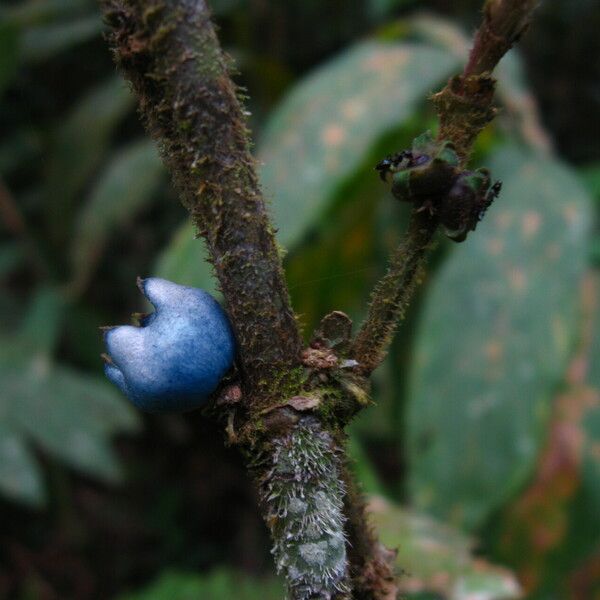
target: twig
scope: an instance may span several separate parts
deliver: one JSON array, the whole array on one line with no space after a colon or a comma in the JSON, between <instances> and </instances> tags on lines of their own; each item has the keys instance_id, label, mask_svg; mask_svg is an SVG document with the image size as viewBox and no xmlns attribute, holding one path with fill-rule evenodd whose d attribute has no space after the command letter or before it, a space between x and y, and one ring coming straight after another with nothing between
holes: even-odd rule
<instances>
[{"instance_id":1,"label":"twig","mask_svg":"<svg viewBox=\"0 0 600 600\"><path fill-rule=\"evenodd\" d=\"M483 12L483 21L474 38L474 44L467 63L462 74L451 79L445 88L433 97L440 121L439 139L453 142L459 155L465 164L468 160L475 139L483 129L496 115L496 110L492 105L496 83L491 74L501 59L521 36L529 25L533 13L540 0L486 0Z\"/></svg>"},{"instance_id":2,"label":"twig","mask_svg":"<svg viewBox=\"0 0 600 600\"><path fill-rule=\"evenodd\" d=\"M516 130L528 145L543 153L548 153L552 151L552 142L541 123L538 103L530 91L512 79L513 75L498 72L497 96L501 103L504 111L514 123ZM466 37L461 29L447 22L443 18L424 13L416 16L409 21L411 29L417 34L418 38L433 42L454 55L463 63L469 59L471 39Z\"/></svg>"},{"instance_id":3,"label":"twig","mask_svg":"<svg viewBox=\"0 0 600 600\"><path fill-rule=\"evenodd\" d=\"M492 104L495 90L495 80L491 78L491 73L499 61L519 38L527 27L539 0L486 0L483 22L475 36L475 42L466 66L462 74L452 78L443 90L431 97L437 109L440 122L438 141L452 141L461 160L462 167L466 165L476 138L485 126L494 118L496 111ZM427 254L438 225L432 218L425 222L423 217L413 212L411 227L404 240L392 256L387 273L373 290L368 314L357 335L352 350L352 355L360 364L363 371L368 374L380 364L386 354L396 328L410 301Z\"/></svg>"},{"instance_id":4,"label":"twig","mask_svg":"<svg viewBox=\"0 0 600 600\"><path fill-rule=\"evenodd\" d=\"M378 282L371 295L371 301L366 319L357 334L353 344L351 355L358 360L362 372L366 375L370 374L383 360L396 330L413 295L437 226L437 221L424 213L413 213L408 231L403 241L395 251L391 258L386 275Z\"/></svg>"},{"instance_id":5,"label":"twig","mask_svg":"<svg viewBox=\"0 0 600 600\"><path fill-rule=\"evenodd\" d=\"M520 38L530 24L533 12L541 0L487 0L484 9L484 20L475 37L473 49L463 73L463 79L486 74L491 74L501 59Z\"/></svg>"}]
</instances>

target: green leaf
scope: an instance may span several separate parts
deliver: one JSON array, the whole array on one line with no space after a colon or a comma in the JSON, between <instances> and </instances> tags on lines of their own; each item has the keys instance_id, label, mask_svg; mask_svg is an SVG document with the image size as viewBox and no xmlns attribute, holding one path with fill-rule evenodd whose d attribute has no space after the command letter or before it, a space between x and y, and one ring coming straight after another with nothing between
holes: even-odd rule
<instances>
[{"instance_id":1,"label":"green leaf","mask_svg":"<svg viewBox=\"0 0 600 600\"><path fill-rule=\"evenodd\" d=\"M36 291L29 306L24 322L21 326L20 333L20 342L35 351L37 355L49 358L58 342L66 309L64 297L58 289L49 286L45 286Z\"/></svg>"},{"instance_id":2,"label":"green leaf","mask_svg":"<svg viewBox=\"0 0 600 600\"><path fill-rule=\"evenodd\" d=\"M133 97L120 77L115 77L102 83L84 96L66 117L58 132L49 156L47 188L49 222L53 230L66 235L70 221L71 208L76 195L100 164L107 150L113 130L119 122L133 108Z\"/></svg>"},{"instance_id":3,"label":"green leaf","mask_svg":"<svg viewBox=\"0 0 600 600\"><path fill-rule=\"evenodd\" d=\"M568 387L566 392L558 396L549 435L540 457L534 477L516 499L503 510L497 523L496 542L496 555L504 562L511 565L528 585L529 597L536 598L551 596L563 598L578 597L573 588L581 586L582 581L575 585L576 578L572 574L580 571L589 560L592 564L597 555L600 542L600 517L598 513L600 502L600 461L594 448L600 438L600 412L599 391L577 385ZM580 597L592 597L584 594Z\"/></svg>"},{"instance_id":4,"label":"green leaf","mask_svg":"<svg viewBox=\"0 0 600 600\"><path fill-rule=\"evenodd\" d=\"M570 527L561 549L565 557L559 562L568 564L568 558L575 559L579 562L596 558L600 544L600 513L598 509L600 503L600 272L597 270L590 274L591 284L586 289L593 297L593 308L594 312L590 321L586 321L582 330L582 339L589 339L588 355L581 358L587 362L588 370L585 379L586 387L573 386L573 401L566 406L565 411L570 420L567 424L572 426L567 430L571 435L571 444L576 450L576 476L579 486L570 508ZM564 466L559 473L564 483ZM560 447L564 449L564 439L559 439ZM555 565L550 566L555 574L558 570Z\"/></svg>"},{"instance_id":5,"label":"green leaf","mask_svg":"<svg viewBox=\"0 0 600 600\"><path fill-rule=\"evenodd\" d=\"M515 578L508 570L490 564L472 555L474 542L462 533L425 515L393 505L382 499L376 497L371 500L369 507L374 524L378 530L380 539L386 546L398 550L396 565L405 574L400 578L401 592L435 592L449 600L507 600L521 597L519 587Z\"/></svg>"},{"instance_id":6,"label":"green leaf","mask_svg":"<svg viewBox=\"0 0 600 600\"><path fill-rule=\"evenodd\" d=\"M430 91L459 65L457 59L448 53L424 44L388 44L371 41L359 44L322 66L296 86L272 116L259 146L259 157L262 163L262 182L267 195L274 197L273 210L275 223L279 231L279 242L288 247L294 246L324 211L340 186L353 175L369 156L369 151L382 135L408 121Z\"/></svg>"},{"instance_id":7,"label":"green leaf","mask_svg":"<svg viewBox=\"0 0 600 600\"><path fill-rule=\"evenodd\" d=\"M590 254L590 258L591 262L594 266L598 266L600 263L600 236L596 233L591 243Z\"/></svg>"},{"instance_id":8,"label":"green leaf","mask_svg":"<svg viewBox=\"0 0 600 600\"><path fill-rule=\"evenodd\" d=\"M600 200L600 161L589 165L581 169L581 174L586 185L589 191L594 197L595 199Z\"/></svg>"},{"instance_id":9,"label":"green leaf","mask_svg":"<svg viewBox=\"0 0 600 600\"><path fill-rule=\"evenodd\" d=\"M535 472L528 485L492 520L495 555L514 569L528 585L528 599L592 597L591 589L587 594L585 580L594 578L593 563L597 556L600 542L600 458L598 451L600 436L600 282L597 272L587 274L582 291L582 321L580 327L580 341L563 385L554 402L552 419L543 449L538 459Z\"/></svg>"},{"instance_id":10,"label":"green leaf","mask_svg":"<svg viewBox=\"0 0 600 600\"><path fill-rule=\"evenodd\" d=\"M290 256L286 266L292 303L302 316L303 323L309 331L315 328L323 315L342 306L352 320L358 321L362 316L366 299L365 292L374 282L378 273L378 267L375 257L375 247L374 225L377 202L381 199L381 186L376 177L360 186L365 193L354 200L347 198L337 209L331 219L327 219L323 230L324 234L312 240Z\"/></svg>"},{"instance_id":11,"label":"green leaf","mask_svg":"<svg viewBox=\"0 0 600 600\"><path fill-rule=\"evenodd\" d=\"M346 448L354 474L360 483L361 489L364 494L373 495L380 495L384 492L383 487L376 471L357 433L351 429Z\"/></svg>"},{"instance_id":12,"label":"green leaf","mask_svg":"<svg viewBox=\"0 0 600 600\"><path fill-rule=\"evenodd\" d=\"M592 564L597 561L598 551L600 547L600 513L597 509L600 505L600 289L600 272L596 269L592 275L594 302L594 313L591 325L587 323L582 335L589 336L590 344L588 358L587 387L582 390L583 403L573 405L572 410L578 419L574 443L580 454L577 465L579 469L579 488L572 504L570 515L570 526L567 539L562 548L564 556L561 562L568 564L568 558L576 558L578 562L577 567L581 567L584 561L588 561ZM552 565L553 572L558 572L556 566ZM594 577L591 571L589 578ZM596 576L596 587L599 580Z\"/></svg>"},{"instance_id":13,"label":"green leaf","mask_svg":"<svg viewBox=\"0 0 600 600\"><path fill-rule=\"evenodd\" d=\"M45 495L38 466L20 435L8 429L5 424L0 423L0 493L12 499L34 506L41 506L45 499Z\"/></svg>"},{"instance_id":14,"label":"green leaf","mask_svg":"<svg viewBox=\"0 0 600 600\"><path fill-rule=\"evenodd\" d=\"M154 275L173 281L181 285L186 285L201 288L211 293L216 293L216 281L213 275L211 265L207 262L208 254L204 242L196 237L193 224L189 219L176 231L170 242L159 256L153 271Z\"/></svg>"},{"instance_id":15,"label":"green leaf","mask_svg":"<svg viewBox=\"0 0 600 600\"><path fill-rule=\"evenodd\" d=\"M506 146L493 156L489 165L494 176L504 181L503 192L476 232L452 253L433 283L425 303L410 380L408 414L409 487L415 506L468 528L476 527L523 484L532 471L547 425L553 394L564 373L573 346L578 316L577 288L585 268L591 218L589 198L569 168L551 158L529 154L515 146Z\"/></svg>"},{"instance_id":16,"label":"green leaf","mask_svg":"<svg viewBox=\"0 0 600 600\"><path fill-rule=\"evenodd\" d=\"M28 127L22 126L12 134L6 134L2 139L0 145L0 172L5 178L17 168L21 168L29 161L36 160L41 151L41 139L40 132Z\"/></svg>"},{"instance_id":17,"label":"green leaf","mask_svg":"<svg viewBox=\"0 0 600 600\"><path fill-rule=\"evenodd\" d=\"M121 595L117 600L232 600L280 600L283 593L283 585L275 579L264 581L250 578L227 570L222 569L206 575L202 575L173 571L166 571L152 583L141 591Z\"/></svg>"},{"instance_id":18,"label":"green leaf","mask_svg":"<svg viewBox=\"0 0 600 600\"><path fill-rule=\"evenodd\" d=\"M29 434L46 450L86 473L95 474L110 481L117 481L120 476L119 466L108 442L108 437L115 432L135 430L136 421L134 415L106 382L93 377L83 376L69 369L36 364L32 366L38 372L27 371L30 381L13 386L13 402L20 404L18 408L11 410L11 420L20 430Z\"/></svg>"},{"instance_id":19,"label":"green leaf","mask_svg":"<svg viewBox=\"0 0 600 600\"><path fill-rule=\"evenodd\" d=\"M82 209L77 222L71 253L75 281L80 284L92 276L94 268L111 233L125 224L145 205L154 197L154 193L163 177L164 168L153 143L145 140L132 143L115 154L97 181Z\"/></svg>"},{"instance_id":20,"label":"green leaf","mask_svg":"<svg viewBox=\"0 0 600 600\"><path fill-rule=\"evenodd\" d=\"M118 461L110 446L110 439L113 434L136 431L139 424L137 414L133 410L107 382L52 363L46 355L32 353L30 346L20 339L2 338L0 346L0 421L10 435L27 438L46 451L86 474L94 475L111 482L118 481L121 475Z\"/></svg>"},{"instance_id":21,"label":"green leaf","mask_svg":"<svg viewBox=\"0 0 600 600\"><path fill-rule=\"evenodd\" d=\"M381 19L391 14L394 10L417 4L420 0L369 0L368 7L372 18Z\"/></svg>"},{"instance_id":22,"label":"green leaf","mask_svg":"<svg viewBox=\"0 0 600 600\"><path fill-rule=\"evenodd\" d=\"M20 43L21 49L21 55L24 60L31 62L38 62L50 59L57 54L89 40L99 36L102 30L102 21L99 13L94 12L90 15L81 17L68 22L60 22L27 28L22 34Z\"/></svg>"},{"instance_id":23,"label":"green leaf","mask_svg":"<svg viewBox=\"0 0 600 600\"><path fill-rule=\"evenodd\" d=\"M595 315L591 338L588 380L591 386L599 390L600 392L600 281L596 285L596 292L599 297L596 303L596 315ZM597 269L593 271L597 280L600 278L599 272Z\"/></svg>"},{"instance_id":24,"label":"green leaf","mask_svg":"<svg viewBox=\"0 0 600 600\"><path fill-rule=\"evenodd\" d=\"M88 0L33 0L6 7L0 7L0 92L15 72L20 61L38 62L50 59L58 53L98 36L102 30L102 20L93 3Z\"/></svg>"},{"instance_id":25,"label":"green leaf","mask_svg":"<svg viewBox=\"0 0 600 600\"><path fill-rule=\"evenodd\" d=\"M230 13L237 9L244 8L247 3L247 0L213 0L211 3L211 8L213 12L216 16L222 16Z\"/></svg>"}]
</instances>

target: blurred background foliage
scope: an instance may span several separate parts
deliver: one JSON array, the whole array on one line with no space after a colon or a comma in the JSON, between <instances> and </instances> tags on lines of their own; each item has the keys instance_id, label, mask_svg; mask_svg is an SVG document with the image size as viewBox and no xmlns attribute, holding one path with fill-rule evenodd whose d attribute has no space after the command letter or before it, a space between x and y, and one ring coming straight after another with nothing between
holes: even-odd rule
<instances>
[{"instance_id":1,"label":"blurred background foliage","mask_svg":"<svg viewBox=\"0 0 600 600\"><path fill-rule=\"evenodd\" d=\"M210 269L153 147L141 129L130 92L115 71L102 36L102 22L94 0L19 0L0 4L0 597L20 599L212 600L280 598L282 587L272 575L267 537L257 511L255 495L236 451L224 448L220 432L202 415L155 417L136 414L101 377L99 325L124 323L141 305L134 278L153 274L215 290ZM405 597L434 600L589 599L600 597L600 246L596 216L600 199L599 82L600 10L595 0L547 0L518 53L511 54L498 72L500 117L479 139L474 158L504 181L503 195L464 246L441 242L431 259L426 278L386 361L374 376L374 405L353 424L349 445L385 543L397 547ZM407 210L393 202L373 171L375 162L436 123L426 99L463 63L478 16L479 0L286 0L212 0L223 44L239 65L238 83L246 88L263 182L286 255L286 269L294 305L308 334L323 314L338 308L361 320L370 289L406 226Z\"/></svg>"}]
</instances>

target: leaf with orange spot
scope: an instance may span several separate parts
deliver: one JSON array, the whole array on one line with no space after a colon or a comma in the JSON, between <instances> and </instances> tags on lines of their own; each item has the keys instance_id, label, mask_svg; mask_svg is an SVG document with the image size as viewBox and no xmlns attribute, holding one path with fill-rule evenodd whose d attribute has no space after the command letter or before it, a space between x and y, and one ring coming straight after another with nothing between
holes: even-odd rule
<instances>
[{"instance_id":1,"label":"leaf with orange spot","mask_svg":"<svg viewBox=\"0 0 600 600\"><path fill-rule=\"evenodd\" d=\"M336 199L340 189L356 176L370 159L369 170L382 157L369 154L384 135L410 124L432 90L460 66L457 58L428 44L368 42L357 44L326 63L297 83L271 117L258 145L258 158L261 165L261 178L278 233L278 242L288 249L295 247ZM188 285L205 288L214 287L210 268L206 267L206 251L203 244L196 240L192 224L188 220L174 234L171 242L160 256L154 271L157 275ZM371 180L378 191L384 189L373 170Z\"/></svg>"},{"instance_id":2,"label":"leaf with orange spot","mask_svg":"<svg viewBox=\"0 0 600 600\"><path fill-rule=\"evenodd\" d=\"M528 592L538 588L545 578L548 556L566 541L569 531L569 510L581 484L582 443L581 420L584 416L590 403L590 390L573 391L559 398L555 418L550 429L550 434L539 460L535 477L524 493L507 511L503 519L504 526L499 545L500 554L508 560L518 560L518 567L521 579Z\"/></svg>"},{"instance_id":3,"label":"leaf with orange spot","mask_svg":"<svg viewBox=\"0 0 600 600\"><path fill-rule=\"evenodd\" d=\"M515 568L528 594L541 593L546 590L565 598L593 598L592 594L581 593L583 589L590 589L591 581L598 572L593 557L600 548L600 464L594 456L600 433L600 289L598 277L589 276L584 287L584 304L579 349L571 363L567 379L567 389L556 401L549 435L539 459L534 477L517 499L505 509L499 518L496 555Z\"/></svg>"},{"instance_id":4,"label":"leaf with orange spot","mask_svg":"<svg viewBox=\"0 0 600 600\"><path fill-rule=\"evenodd\" d=\"M272 208L281 243L289 247L295 245L323 213L343 183L353 176L369 156L369 152L381 136L409 121L432 90L459 66L456 56L427 44L403 43L385 43L369 41L355 45L321 66L295 86L272 116L260 141L259 157L263 165L261 173L263 185L268 196L273 198ZM382 157L374 157L374 163Z\"/></svg>"},{"instance_id":5,"label":"leaf with orange spot","mask_svg":"<svg viewBox=\"0 0 600 600\"><path fill-rule=\"evenodd\" d=\"M417 507L472 529L511 497L529 478L544 440L556 386L563 378L576 336L579 317L577 291L585 269L589 241L590 199L569 169L552 158L530 153L516 146L506 146L492 156L489 164L493 175L504 182L502 193L474 234L462 245L456 248L437 274L425 302L409 384L408 425L408 447L410 455L409 489ZM554 244L556 251L548 254L548 244Z\"/></svg>"}]
</instances>

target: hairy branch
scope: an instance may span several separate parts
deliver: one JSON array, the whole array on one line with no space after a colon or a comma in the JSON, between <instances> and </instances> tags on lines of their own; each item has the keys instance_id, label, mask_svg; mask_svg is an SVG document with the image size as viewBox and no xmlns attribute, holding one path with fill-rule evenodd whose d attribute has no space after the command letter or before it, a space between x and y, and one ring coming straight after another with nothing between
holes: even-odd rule
<instances>
[{"instance_id":1,"label":"hairy branch","mask_svg":"<svg viewBox=\"0 0 600 600\"><path fill-rule=\"evenodd\" d=\"M411 299L426 259L427 253L437 226L437 221L424 213L414 213L411 218L411 223L403 241L395 251L390 260L387 273L377 284L372 293L368 314L353 343L352 356L357 359L364 374L369 374L382 362L400 321Z\"/></svg>"},{"instance_id":2,"label":"hairy branch","mask_svg":"<svg viewBox=\"0 0 600 600\"><path fill-rule=\"evenodd\" d=\"M495 117L496 109L492 106L496 83L491 74L501 59L512 47L528 27L533 13L540 0L486 0L483 12L483 21L475 36L474 43L468 61L462 74L451 79L447 86L433 97L440 121L439 139L453 142L461 159L466 163L470 155L474 141L481 131Z\"/></svg>"},{"instance_id":3,"label":"hairy branch","mask_svg":"<svg viewBox=\"0 0 600 600\"><path fill-rule=\"evenodd\" d=\"M529 26L533 12L541 0L487 0L484 9L484 20L475 37L473 49L463 73L463 78L482 75L491 73L502 58L520 38Z\"/></svg>"},{"instance_id":4,"label":"hairy branch","mask_svg":"<svg viewBox=\"0 0 600 600\"><path fill-rule=\"evenodd\" d=\"M486 0L483 21L476 35L469 59L462 74L452 78L443 90L431 97L438 111L440 123L438 142L451 142L456 150L462 167L467 164L475 140L484 127L495 117L496 110L493 106L495 83L491 73L500 60L519 38L527 27L539 0ZM377 367L385 357L397 326L410 301L426 258L427 251L431 246L438 225L433 218L427 219L414 210L409 231L391 259L387 273L376 286L372 294L368 314L356 337L351 353L367 374Z\"/></svg>"},{"instance_id":5,"label":"hairy branch","mask_svg":"<svg viewBox=\"0 0 600 600\"><path fill-rule=\"evenodd\" d=\"M262 502L274 542L273 552L278 571L286 576L291 597L295 600L309 600L315 598L345 600L352 599L346 547L344 504L345 489L341 475L342 451L332 436L313 415L300 417L291 429L272 439L272 448L264 459L260 454L254 458L260 467L259 486Z\"/></svg>"},{"instance_id":6,"label":"hairy branch","mask_svg":"<svg viewBox=\"0 0 600 600\"><path fill-rule=\"evenodd\" d=\"M222 52L211 22L209 8L204 0L101 0L110 29L109 39L116 61L138 97L141 116L155 140L194 221L206 242L238 341L244 385L244 400L254 406L269 404L286 383L286 374L298 361L302 341L290 303L272 227L269 222L251 154L243 108L230 77L227 59Z\"/></svg>"},{"instance_id":7,"label":"hairy branch","mask_svg":"<svg viewBox=\"0 0 600 600\"><path fill-rule=\"evenodd\" d=\"M379 540L376 532L370 522L364 497L351 470L346 466L344 473L344 480L346 484L346 510L347 524L346 528L351 542L348 549L348 557L352 579L354 583L354 600L396 600L399 590L395 567L396 551L386 548Z\"/></svg>"}]
</instances>

